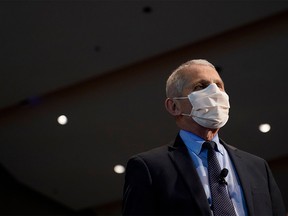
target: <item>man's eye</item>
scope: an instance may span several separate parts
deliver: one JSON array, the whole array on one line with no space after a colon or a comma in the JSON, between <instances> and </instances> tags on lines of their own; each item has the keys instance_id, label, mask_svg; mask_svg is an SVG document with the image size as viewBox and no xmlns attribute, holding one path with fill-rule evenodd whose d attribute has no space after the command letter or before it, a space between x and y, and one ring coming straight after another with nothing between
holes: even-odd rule
<instances>
[{"instance_id":1,"label":"man's eye","mask_svg":"<svg viewBox=\"0 0 288 216\"><path fill-rule=\"evenodd\" d=\"M198 91L203 89L207 87L206 85L198 85L194 87L194 91Z\"/></svg>"},{"instance_id":2,"label":"man's eye","mask_svg":"<svg viewBox=\"0 0 288 216\"><path fill-rule=\"evenodd\" d=\"M222 90L224 90L224 88L222 84L220 83L216 83L217 87Z\"/></svg>"}]
</instances>

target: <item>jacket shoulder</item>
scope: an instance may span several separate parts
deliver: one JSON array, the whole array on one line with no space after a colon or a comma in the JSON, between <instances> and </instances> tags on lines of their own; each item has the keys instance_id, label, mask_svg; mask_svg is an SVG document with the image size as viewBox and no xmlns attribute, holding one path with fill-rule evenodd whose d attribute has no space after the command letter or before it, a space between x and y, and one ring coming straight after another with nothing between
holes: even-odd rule
<instances>
[{"instance_id":1,"label":"jacket shoulder","mask_svg":"<svg viewBox=\"0 0 288 216\"><path fill-rule=\"evenodd\" d=\"M171 146L167 145L162 145L164 146L157 147L144 152L139 153L131 157L129 160L132 160L136 158L140 158L141 160L148 161L157 161L167 157L170 150Z\"/></svg>"}]
</instances>

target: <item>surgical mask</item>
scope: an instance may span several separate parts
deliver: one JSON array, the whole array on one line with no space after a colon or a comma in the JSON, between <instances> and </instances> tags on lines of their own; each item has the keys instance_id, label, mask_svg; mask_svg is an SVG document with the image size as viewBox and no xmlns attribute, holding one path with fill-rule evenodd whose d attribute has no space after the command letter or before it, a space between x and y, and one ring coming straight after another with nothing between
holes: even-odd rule
<instances>
[{"instance_id":1,"label":"surgical mask","mask_svg":"<svg viewBox=\"0 0 288 216\"><path fill-rule=\"evenodd\" d=\"M191 114L182 113L182 115L187 116L191 116L193 120L202 126L207 128L214 129L220 128L224 126L227 122L229 117L229 110L230 106L229 101L229 96L225 92L220 90L214 82L204 89L190 93L187 97L176 97L173 99L186 99L188 98L192 106Z\"/></svg>"}]
</instances>

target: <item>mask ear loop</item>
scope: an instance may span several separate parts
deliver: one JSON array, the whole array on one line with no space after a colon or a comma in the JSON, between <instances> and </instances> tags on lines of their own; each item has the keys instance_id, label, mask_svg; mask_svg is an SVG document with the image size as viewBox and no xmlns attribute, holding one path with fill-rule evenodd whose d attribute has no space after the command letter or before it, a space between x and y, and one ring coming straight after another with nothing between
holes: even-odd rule
<instances>
[{"instance_id":1,"label":"mask ear loop","mask_svg":"<svg viewBox=\"0 0 288 216\"><path fill-rule=\"evenodd\" d=\"M181 113L182 116L192 117L192 114L190 113L191 114Z\"/></svg>"},{"instance_id":2,"label":"mask ear loop","mask_svg":"<svg viewBox=\"0 0 288 216\"><path fill-rule=\"evenodd\" d=\"M188 99L187 95L186 97L182 96L184 97L175 97L171 99L181 100L184 99Z\"/></svg>"},{"instance_id":3,"label":"mask ear loop","mask_svg":"<svg viewBox=\"0 0 288 216\"><path fill-rule=\"evenodd\" d=\"M187 97L182 96L184 97L174 97L173 99L177 100L190 99L186 96ZM190 114L182 113L180 114L183 116L193 117L192 116L192 109Z\"/></svg>"}]
</instances>

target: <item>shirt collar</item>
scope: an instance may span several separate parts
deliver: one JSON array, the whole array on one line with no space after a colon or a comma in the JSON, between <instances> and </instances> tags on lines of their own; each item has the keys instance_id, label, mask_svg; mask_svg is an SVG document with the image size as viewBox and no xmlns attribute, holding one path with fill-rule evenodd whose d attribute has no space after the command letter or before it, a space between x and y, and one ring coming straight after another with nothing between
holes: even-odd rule
<instances>
[{"instance_id":1,"label":"shirt collar","mask_svg":"<svg viewBox=\"0 0 288 216\"><path fill-rule=\"evenodd\" d=\"M185 144L189 150L193 151L195 154L199 155L201 151L202 147L202 145L205 141L204 139L188 131L184 130L180 130L180 135ZM213 140L216 144L216 148L215 150L220 152L223 156L224 152L224 148L222 144L220 144L218 133L213 137L212 142Z\"/></svg>"}]
</instances>

